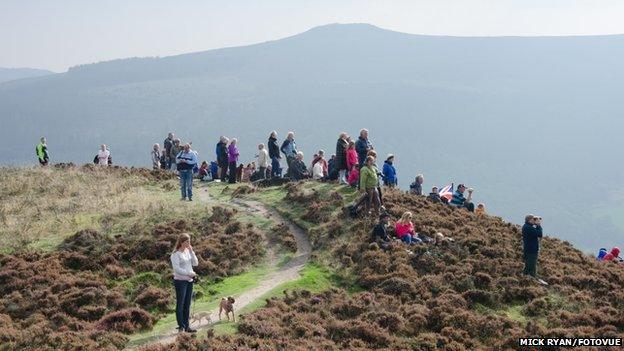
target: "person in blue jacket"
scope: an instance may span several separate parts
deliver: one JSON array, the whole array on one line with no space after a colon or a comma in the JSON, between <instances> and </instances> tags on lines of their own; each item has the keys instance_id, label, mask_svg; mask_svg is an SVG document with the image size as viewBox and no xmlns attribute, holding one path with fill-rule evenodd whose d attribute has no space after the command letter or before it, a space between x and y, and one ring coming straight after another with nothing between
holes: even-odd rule
<instances>
[{"instance_id":1,"label":"person in blue jacket","mask_svg":"<svg viewBox=\"0 0 624 351\"><path fill-rule=\"evenodd\" d=\"M368 152L374 149L373 145L369 139L369 131L366 129L362 129L358 138L355 144L355 148L358 155L358 162L360 167L363 167L365 159L368 155Z\"/></svg>"},{"instance_id":2,"label":"person in blue jacket","mask_svg":"<svg viewBox=\"0 0 624 351\"><path fill-rule=\"evenodd\" d=\"M523 257L525 265L524 270L524 274L536 277L537 269L537 264L540 242L542 235L541 218L530 214L525 217L525 222L522 228L523 244Z\"/></svg>"},{"instance_id":3,"label":"person in blue jacket","mask_svg":"<svg viewBox=\"0 0 624 351\"><path fill-rule=\"evenodd\" d=\"M391 187L395 187L398 183L397 175L396 174L396 170L393 164L394 160L394 155L390 154L387 158L383 166L383 175L384 185Z\"/></svg>"}]
</instances>

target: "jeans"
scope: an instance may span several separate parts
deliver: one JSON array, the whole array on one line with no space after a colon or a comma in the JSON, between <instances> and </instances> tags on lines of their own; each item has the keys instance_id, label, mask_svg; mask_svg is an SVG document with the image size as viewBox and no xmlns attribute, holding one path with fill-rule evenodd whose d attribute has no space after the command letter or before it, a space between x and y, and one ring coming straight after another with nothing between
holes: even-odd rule
<instances>
[{"instance_id":1,"label":"jeans","mask_svg":"<svg viewBox=\"0 0 624 351\"><path fill-rule=\"evenodd\" d=\"M184 198L192 199L193 171L191 170L181 170L180 172L179 170L180 181L181 193L181 197Z\"/></svg>"},{"instance_id":2,"label":"jeans","mask_svg":"<svg viewBox=\"0 0 624 351\"><path fill-rule=\"evenodd\" d=\"M237 163L235 162L229 162L229 175L228 182L231 183L236 183L237 171Z\"/></svg>"},{"instance_id":3,"label":"jeans","mask_svg":"<svg viewBox=\"0 0 624 351\"><path fill-rule=\"evenodd\" d=\"M274 157L270 159L272 160L271 167L272 167L271 172L271 177L278 177L281 175L281 171L280 169L281 167L280 162L278 157Z\"/></svg>"},{"instance_id":4,"label":"jeans","mask_svg":"<svg viewBox=\"0 0 624 351\"><path fill-rule=\"evenodd\" d=\"M524 253L524 261L525 265L523 274L527 275L531 275L530 276L536 277L537 261L538 257L538 253Z\"/></svg>"},{"instance_id":5,"label":"jeans","mask_svg":"<svg viewBox=\"0 0 624 351\"><path fill-rule=\"evenodd\" d=\"M189 329L190 307L192 298L193 286L193 282L178 280L173 279L176 295L176 319L179 329L184 330Z\"/></svg>"},{"instance_id":6,"label":"jeans","mask_svg":"<svg viewBox=\"0 0 624 351\"><path fill-rule=\"evenodd\" d=\"M412 242L412 238L411 234L405 234L402 239L402 241L406 243L407 244L411 244Z\"/></svg>"}]
</instances>

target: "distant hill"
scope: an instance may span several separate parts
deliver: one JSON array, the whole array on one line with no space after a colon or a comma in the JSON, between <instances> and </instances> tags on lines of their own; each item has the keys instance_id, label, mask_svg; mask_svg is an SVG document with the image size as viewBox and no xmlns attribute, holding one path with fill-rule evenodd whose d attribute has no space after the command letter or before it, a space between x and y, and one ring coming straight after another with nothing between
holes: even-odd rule
<instances>
[{"instance_id":1,"label":"distant hill","mask_svg":"<svg viewBox=\"0 0 624 351\"><path fill-rule=\"evenodd\" d=\"M148 165L151 144L160 143L170 129L195 146L203 159L213 159L214 145L221 134L238 137L245 163L251 161L258 142L264 142L270 130L277 129L283 137L288 130L297 131L297 141L308 159L320 148L333 152L339 131L345 130L355 136L360 128L367 127L381 156L394 152L401 186L406 188L417 172L425 173L426 187L461 181L476 187L476 200L485 202L488 210L516 223L529 211L544 215L547 232L572 241L587 251L618 244L624 234L624 192L618 190L624 167L618 161L624 143L619 135L624 123L620 93L624 84L624 36L550 37L456 37L415 35L393 32L365 24L337 25L322 26L285 39L252 45L160 58L132 58L75 67L64 73L0 84L0 115L3 121L0 137L3 142L0 164L33 163L33 146L43 133L48 137L52 161L90 162L100 143L109 143L115 163Z\"/></svg>"},{"instance_id":2,"label":"distant hill","mask_svg":"<svg viewBox=\"0 0 624 351\"><path fill-rule=\"evenodd\" d=\"M55 73L47 70L28 68L0 68L0 83L8 81L26 78L37 77L47 75Z\"/></svg>"}]
</instances>

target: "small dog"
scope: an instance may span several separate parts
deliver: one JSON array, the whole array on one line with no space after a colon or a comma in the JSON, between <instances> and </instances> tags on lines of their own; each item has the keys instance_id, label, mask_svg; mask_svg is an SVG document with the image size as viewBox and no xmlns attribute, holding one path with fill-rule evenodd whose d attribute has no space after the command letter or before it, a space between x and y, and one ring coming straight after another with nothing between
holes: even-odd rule
<instances>
[{"instance_id":1,"label":"small dog","mask_svg":"<svg viewBox=\"0 0 624 351\"><path fill-rule=\"evenodd\" d=\"M234 309L233 305L235 302L235 298L231 297L226 298L222 298L220 303L219 310L219 320L221 320L221 315L224 310L228 321L230 320L229 314L231 313L234 322L236 321L235 318Z\"/></svg>"}]
</instances>

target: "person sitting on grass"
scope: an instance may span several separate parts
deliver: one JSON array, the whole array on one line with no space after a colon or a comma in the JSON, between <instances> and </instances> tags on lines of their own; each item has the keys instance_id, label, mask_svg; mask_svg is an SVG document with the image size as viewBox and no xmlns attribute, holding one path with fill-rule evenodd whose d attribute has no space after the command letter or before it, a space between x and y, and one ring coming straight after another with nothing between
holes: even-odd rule
<instances>
[{"instance_id":1,"label":"person sitting on grass","mask_svg":"<svg viewBox=\"0 0 624 351\"><path fill-rule=\"evenodd\" d=\"M621 250L617 247L613 247L611 251L604 256L602 260L605 261L615 261L617 262L623 260L619 257L620 251Z\"/></svg>"},{"instance_id":2,"label":"person sitting on grass","mask_svg":"<svg viewBox=\"0 0 624 351\"><path fill-rule=\"evenodd\" d=\"M422 242L416 235L414 230L414 226L412 222L412 218L413 216L411 212L407 211L402 215L400 220L396 222L395 227L395 235L401 240L407 244L418 243Z\"/></svg>"},{"instance_id":3,"label":"person sitting on grass","mask_svg":"<svg viewBox=\"0 0 624 351\"><path fill-rule=\"evenodd\" d=\"M467 189L468 193L468 197L463 196L466 189L465 184L459 184L449 203L452 206L460 208L465 208L471 212L474 212L475 208L473 203L471 202L472 196L474 190L471 188Z\"/></svg>"},{"instance_id":4,"label":"person sitting on grass","mask_svg":"<svg viewBox=\"0 0 624 351\"><path fill-rule=\"evenodd\" d=\"M206 181L210 179L209 174L209 166L207 162L206 161L202 161L202 162L199 169L198 175L198 179L200 179L200 181Z\"/></svg>"},{"instance_id":5,"label":"person sitting on grass","mask_svg":"<svg viewBox=\"0 0 624 351\"><path fill-rule=\"evenodd\" d=\"M435 203L441 203L442 201L442 200L439 194L438 187L436 187L434 186L431 191L431 192L427 197L427 199Z\"/></svg>"},{"instance_id":6,"label":"person sitting on grass","mask_svg":"<svg viewBox=\"0 0 624 351\"><path fill-rule=\"evenodd\" d=\"M304 156L303 152L297 152L296 156L292 162L291 160L291 165L292 169L291 176L293 180L297 181L309 178L310 176L305 164L303 160Z\"/></svg>"},{"instance_id":7,"label":"person sitting on grass","mask_svg":"<svg viewBox=\"0 0 624 351\"><path fill-rule=\"evenodd\" d=\"M380 215L378 223L374 226L372 234L373 243L375 241L382 250L386 250L390 244L391 239L387 233L387 227L390 216L386 212Z\"/></svg>"},{"instance_id":8,"label":"person sitting on grass","mask_svg":"<svg viewBox=\"0 0 624 351\"><path fill-rule=\"evenodd\" d=\"M415 195L423 195L423 192L422 185L424 182L424 177L422 174L418 174L415 179L415 180L410 186L410 194Z\"/></svg>"},{"instance_id":9,"label":"person sitting on grass","mask_svg":"<svg viewBox=\"0 0 624 351\"><path fill-rule=\"evenodd\" d=\"M484 216L486 214L485 209L485 205L483 203L479 203L476 208L475 210L475 214L478 216Z\"/></svg>"}]
</instances>

